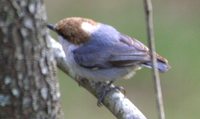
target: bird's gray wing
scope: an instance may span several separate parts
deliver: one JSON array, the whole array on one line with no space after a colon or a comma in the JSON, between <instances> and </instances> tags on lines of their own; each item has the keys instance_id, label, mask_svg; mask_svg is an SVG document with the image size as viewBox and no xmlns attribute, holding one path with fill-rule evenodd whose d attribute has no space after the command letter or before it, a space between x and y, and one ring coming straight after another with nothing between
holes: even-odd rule
<instances>
[{"instance_id":1,"label":"bird's gray wing","mask_svg":"<svg viewBox=\"0 0 200 119\"><path fill-rule=\"evenodd\" d=\"M122 46L124 47L119 49L122 49L119 51L120 52L116 51L112 53L112 56L109 60L110 63L114 66L120 67L121 66L128 66L142 64L146 62L150 61L149 50L144 44L137 40L128 36L121 34L121 36L119 40L120 42L120 47L122 44L126 46Z\"/></svg>"},{"instance_id":2,"label":"bird's gray wing","mask_svg":"<svg viewBox=\"0 0 200 119\"><path fill-rule=\"evenodd\" d=\"M114 67L118 67L129 66L143 63L144 62L149 61L150 59L148 51L148 48L145 46L140 42L136 40L124 35L120 35L119 39L116 41L111 43L111 42L102 41L100 42L90 42L77 49L73 51L75 60L80 66L88 68L97 68L101 69Z\"/></svg>"}]
</instances>

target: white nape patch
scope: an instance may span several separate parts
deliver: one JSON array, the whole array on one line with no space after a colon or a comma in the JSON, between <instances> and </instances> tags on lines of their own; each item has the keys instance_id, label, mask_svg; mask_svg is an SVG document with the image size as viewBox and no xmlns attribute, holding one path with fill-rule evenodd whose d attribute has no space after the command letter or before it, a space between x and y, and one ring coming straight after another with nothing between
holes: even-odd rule
<instances>
[{"instance_id":1,"label":"white nape patch","mask_svg":"<svg viewBox=\"0 0 200 119\"><path fill-rule=\"evenodd\" d=\"M93 25L87 22L83 22L81 25L81 27L84 31L88 33L93 33L96 29L97 31L97 29L99 25Z\"/></svg>"}]
</instances>

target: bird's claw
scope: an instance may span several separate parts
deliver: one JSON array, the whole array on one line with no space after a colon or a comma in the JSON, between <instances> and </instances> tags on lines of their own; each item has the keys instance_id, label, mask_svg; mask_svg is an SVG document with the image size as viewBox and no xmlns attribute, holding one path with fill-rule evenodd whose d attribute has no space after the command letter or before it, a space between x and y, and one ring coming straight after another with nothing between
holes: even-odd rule
<instances>
[{"instance_id":1,"label":"bird's claw","mask_svg":"<svg viewBox=\"0 0 200 119\"><path fill-rule=\"evenodd\" d=\"M121 92L125 95L126 93L125 89L121 86L117 86L111 87L111 83L109 83L109 84L103 87L100 92L98 96L97 106L100 106L98 107L102 106L102 103L104 99L107 95L108 93L114 90L117 90Z\"/></svg>"},{"instance_id":2,"label":"bird's claw","mask_svg":"<svg viewBox=\"0 0 200 119\"><path fill-rule=\"evenodd\" d=\"M114 88L118 90L125 95L126 95L126 90L121 86L115 86Z\"/></svg>"}]
</instances>

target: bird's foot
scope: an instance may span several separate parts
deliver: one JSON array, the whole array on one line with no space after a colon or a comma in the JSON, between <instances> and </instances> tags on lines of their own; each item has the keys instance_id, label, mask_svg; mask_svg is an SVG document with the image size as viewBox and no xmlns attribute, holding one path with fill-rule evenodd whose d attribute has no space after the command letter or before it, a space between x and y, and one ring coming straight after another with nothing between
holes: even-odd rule
<instances>
[{"instance_id":1,"label":"bird's foot","mask_svg":"<svg viewBox=\"0 0 200 119\"><path fill-rule=\"evenodd\" d=\"M107 95L108 93L114 90L117 90L121 92L125 95L126 93L125 89L121 86L115 86L111 84L114 82L109 82L108 84L103 86L101 89L101 90L98 95L98 99L97 106L100 106L98 107L102 106L102 103L104 99Z\"/></svg>"},{"instance_id":2,"label":"bird's foot","mask_svg":"<svg viewBox=\"0 0 200 119\"><path fill-rule=\"evenodd\" d=\"M120 86L115 86L115 89L119 90L119 91L125 95L126 95L126 89L125 91L124 87Z\"/></svg>"}]
</instances>

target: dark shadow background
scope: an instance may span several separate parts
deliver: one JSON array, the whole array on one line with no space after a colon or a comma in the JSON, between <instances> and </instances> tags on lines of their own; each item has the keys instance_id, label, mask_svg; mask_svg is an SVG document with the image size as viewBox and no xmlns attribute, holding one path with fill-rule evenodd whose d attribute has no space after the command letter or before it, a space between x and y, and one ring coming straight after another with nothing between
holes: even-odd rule
<instances>
[{"instance_id":1,"label":"dark shadow background","mask_svg":"<svg viewBox=\"0 0 200 119\"><path fill-rule=\"evenodd\" d=\"M169 61L172 68L169 72L160 75L162 83L166 114L166 119L198 119L200 116L200 95L199 91L200 87L200 47L199 49L200 41L200 0L166 0L168 1L153 0L154 12L154 20L155 30L156 46L157 52L166 57ZM146 33L145 20L143 8L143 0L95 0L45 0L48 16L49 23L54 23L65 17L78 16L91 18L101 22L109 24L113 26L123 33L138 39L146 44ZM104 107L98 108L96 105L97 100L90 94L73 81L66 75L60 71L59 73L60 85L62 97L62 106L65 114L65 118L76 119L114 119L114 116ZM155 97L151 73L150 69L144 69L138 72L133 79L129 80L118 81L116 84L124 87L127 91L127 95L132 101L149 119L153 119L157 118L157 110L155 104Z\"/></svg>"}]
</instances>

